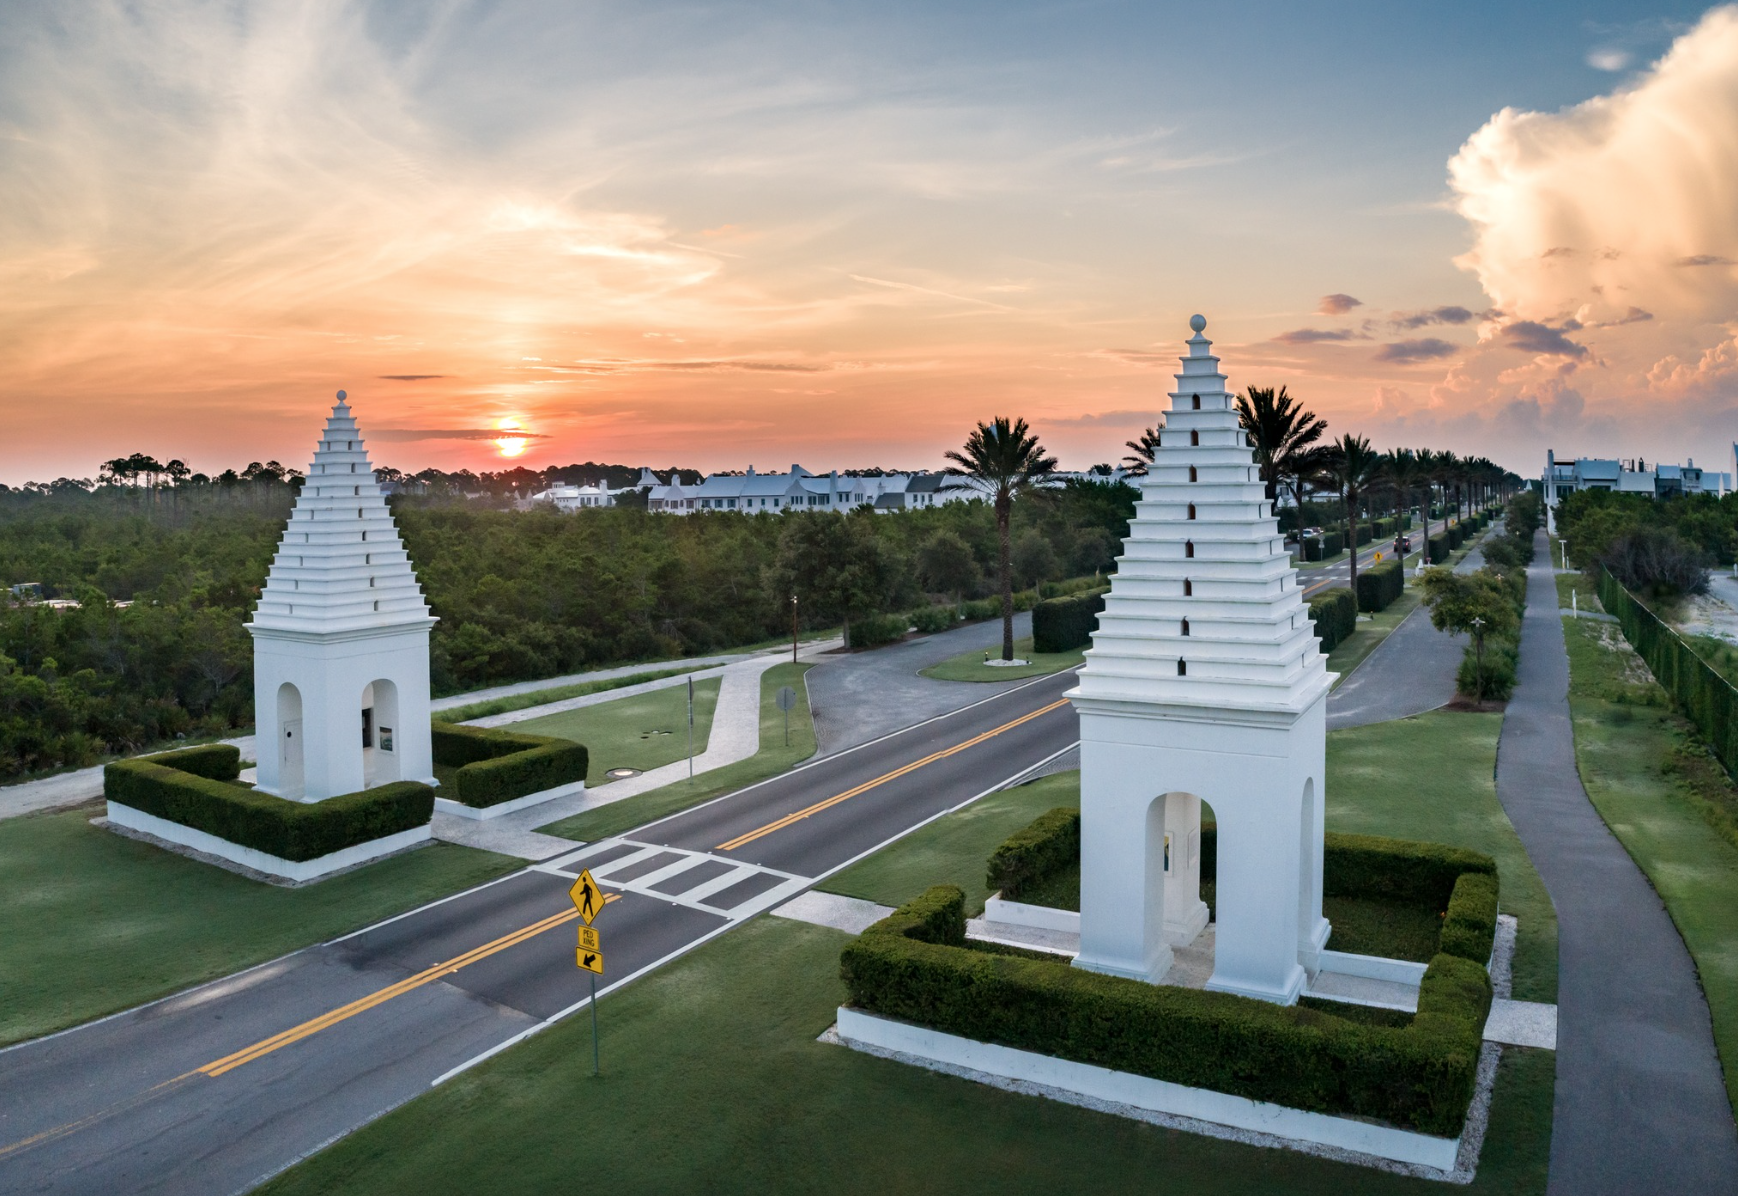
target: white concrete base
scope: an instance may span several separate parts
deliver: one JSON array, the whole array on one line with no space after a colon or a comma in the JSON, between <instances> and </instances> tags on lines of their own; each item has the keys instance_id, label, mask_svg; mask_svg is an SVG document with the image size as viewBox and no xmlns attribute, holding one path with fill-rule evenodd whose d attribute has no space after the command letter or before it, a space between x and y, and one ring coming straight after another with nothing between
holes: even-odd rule
<instances>
[{"instance_id":1,"label":"white concrete base","mask_svg":"<svg viewBox=\"0 0 1738 1196\"><path fill-rule=\"evenodd\" d=\"M1079 935L1080 917L1079 912L1006 900L998 894L987 899L983 916L984 921L1016 926L1023 926L1041 930Z\"/></svg>"},{"instance_id":2,"label":"white concrete base","mask_svg":"<svg viewBox=\"0 0 1738 1196\"><path fill-rule=\"evenodd\" d=\"M1091 956L1083 952L1074 959L1073 966L1101 973L1153 984L1159 984L1170 970L1174 961L1174 953L1169 945L1161 943L1155 953L1146 963L1144 970L1127 967L1113 959Z\"/></svg>"},{"instance_id":3,"label":"white concrete base","mask_svg":"<svg viewBox=\"0 0 1738 1196\"><path fill-rule=\"evenodd\" d=\"M1208 980L1205 986L1207 991L1223 992L1288 1006L1296 1003L1297 998L1303 993L1307 982L1307 974L1301 965L1294 964L1291 969L1283 986L1275 988L1257 987L1219 978L1217 974Z\"/></svg>"},{"instance_id":4,"label":"white concrete base","mask_svg":"<svg viewBox=\"0 0 1738 1196\"><path fill-rule=\"evenodd\" d=\"M1428 964L1328 950L1323 950L1321 954L1321 971L1345 975L1408 985L1414 988L1419 987L1428 968Z\"/></svg>"},{"instance_id":5,"label":"white concrete base","mask_svg":"<svg viewBox=\"0 0 1738 1196\"><path fill-rule=\"evenodd\" d=\"M837 1037L846 1046L915 1063L1029 1084L1093 1101L1166 1114L1265 1135L1290 1143L1324 1146L1355 1154L1431 1169L1445 1177L1455 1169L1461 1142L1346 1117L1303 1111L996 1045L983 1043L843 1007L838 1010Z\"/></svg>"},{"instance_id":6,"label":"white concrete base","mask_svg":"<svg viewBox=\"0 0 1738 1196\"><path fill-rule=\"evenodd\" d=\"M484 807L473 807L460 802L436 796L435 812L473 820L484 821L510 814L559 798L583 795L586 787L583 780Z\"/></svg>"},{"instance_id":7,"label":"white concrete base","mask_svg":"<svg viewBox=\"0 0 1738 1196\"><path fill-rule=\"evenodd\" d=\"M106 804L109 823L176 845L224 860L269 877L296 883L305 883L403 850L430 839L430 828L426 825L353 846L307 861L291 861L233 843L210 834L111 801Z\"/></svg>"}]
</instances>

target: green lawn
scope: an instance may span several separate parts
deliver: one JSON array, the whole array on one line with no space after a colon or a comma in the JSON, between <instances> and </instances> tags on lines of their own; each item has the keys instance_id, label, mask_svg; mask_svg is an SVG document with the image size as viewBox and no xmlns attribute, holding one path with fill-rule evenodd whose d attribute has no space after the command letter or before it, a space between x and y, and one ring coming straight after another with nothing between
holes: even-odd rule
<instances>
[{"instance_id":1,"label":"green lawn","mask_svg":"<svg viewBox=\"0 0 1738 1196\"><path fill-rule=\"evenodd\" d=\"M1666 697L1611 623L1564 621L1571 668L1570 702L1580 776L1596 809L1659 893L1697 966L1732 1102L1738 1106L1738 845L1738 790L1703 748L1691 724L1672 711Z\"/></svg>"},{"instance_id":2,"label":"green lawn","mask_svg":"<svg viewBox=\"0 0 1738 1196\"><path fill-rule=\"evenodd\" d=\"M603 1077L590 1078L590 1020L576 1016L388 1114L266 1184L263 1192L406 1194L595 1190L623 1194L837 1193L874 1195L1045 1196L1074 1192L1133 1193L1176 1190L1221 1196L1439 1194L1441 1185L1272 1149L1254 1148L1134 1122L1038 1098L1022 1096L816 1042L845 994L837 973L843 933L764 916L667 966L600 1004ZM1547 1052L1506 1051L1474 1193L1542 1193L1550 1132L1554 1056Z\"/></svg>"},{"instance_id":3,"label":"green lawn","mask_svg":"<svg viewBox=\"0 0 1738 1196\"><path fill-rule=\"evenodd\" d=\"M530 734L563 737L586 745L590 756L587 785L593 788L608 784L607 770L625 767L646 771L686 758L690 749L687 722L687 685L679 685L512 724L510 729ZM704 752L721 683L717 677L694 684L694 719L692 750L695 755Z\"/></svg>"},{"instance_id":4,"label":"green lawn","mask_svg":"<svg viewBox=\"0 0 1738 1196\"><path fill-rule=\"evenodd\" d=\"M813 755L817 748L803 678L811 663L777 665L763 673L761 684L760 750L749 759L698 775L692 783L681 781L539 828L541 832L587 842L608 837L779 774ZM776 707L776 693L787 684L797 691L797 700L788 717L789 743L786 747L786 715Z\"/></svg>"},{"instance_id":5,"label":"green lawn","mask_svg":"<svg viewBox=\"0 0 1738 1196\"><path fill-rule=\"evenodd\" d=\"M7 892L0 923L0 1044L30 1038L143 1003L349 931L522 867L518 860L440 842L306 887L292 890L258 882L88 825L94 807L0 821L0 890Z\"/></svg>"},{"instance_id":6,"label":"green lawn","mask_svg":"<svg viewBox=\"0 0 1738 1196\"><path fill-rule=\"evenodd\" d=\"M439 710L435 715L436 721L455 723L526 709L567 699L630 686L695 671L705 665L638 672L616 677L575 683L475 702L467 705Z\"/></svg>"},{"instance_id":7,"label":"green lawn","mask_svg":"<svg viewBox=\"0 0 1738 1196\"><path fill-rule=\"evenodd\" d=\"M1514 995L1519 999L1555 1002L1557 981L1557 927L1550 899L1497 798L1493 779L1497 742L1502 723L1501 714L1434 711L1416 717L1331 732L1327 741L1326 819L1328 830L1440 842L1486 852L1498 861L1502 909L1519 917L1519 932L1514 968Z\"/></svg>"},{"instance_id":8,"label":"green lawn","mask_svg":"<svg viewBox=\"0 0 1738 1196\"><path fill-rule=\"evenodd\" d=\"M1571 593L1576 593L1579 610L1603 612L1603 608L1598 599L1595 587L1586 579L1585 575L1578 571L1573 573L1555 575L1556 584L1560 608L1568 610L1571 606Z\"/></svg>"},{"instance_id":9,"label":"green lawn","mask_svg":"<svg viewBox=\"0 0 1738 1196\"><path fill-rule=\"evenodd\" d=\"M915 832L886 849L821 882L820 889L896 907L935 884L955 884L965 892L968 916L978 916L991 892L985 884L987 862L994 849L1016 831L1053 807L1079 805L1079 773L1060 773L990 795Z\"/></svg>"},{"instance_id":10,"label":"green lawn","mask_svg":"<svg viewBox=\"0 0 1738 1196\"><path fill-rule=\"evenodd\" d=\"M1014 658L1028 661L1025 666L993 667L986 663L986 650L980 649L962 653L922 670L920 675L946 681L990 682L1003 681L1047 675L1080 665L1083 661L1084 647L1061 653L1039 654L1032 652L1033 641L1030 636L1015 641ZM990 658L999 658L999 648L988 649Z\"/></svg>"},{"instance_id":11,"label":"green lawn","mask_svg":"<svg viewBox=\"0 0 1738 1196\"><path fill-rule=\"evenodd\" d=\"M1384 610L1368 616L1360 616L1354 634L1335 647L1328 657L1327 669L1340 675L1336 686L1354 671L1420 603L1420 592L1409 586Z\"/></svg>"}]
</instances>

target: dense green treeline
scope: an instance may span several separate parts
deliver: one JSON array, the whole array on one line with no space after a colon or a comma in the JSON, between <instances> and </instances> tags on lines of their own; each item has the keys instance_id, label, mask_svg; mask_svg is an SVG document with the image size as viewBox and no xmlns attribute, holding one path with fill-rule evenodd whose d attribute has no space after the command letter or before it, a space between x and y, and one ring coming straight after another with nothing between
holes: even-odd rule
<instances>
[{"instance_id":1,"label":"dense green treeline","mask_svg":"<svg viewBox=\"0 0 1738 1196\"><path fill-rule=\"evenodd\" d=\"M994 588L996 533L993 511L978 501L892 515L655 515L631 509L520 512L465 502L397 498L393 510L438 623L430 644L434 684L440 693L621 663L723 650L790 632L789 587L802 589L801 624L830 627L849 617L986 594ZM111 486L0 494L0 582L8 588L38 584L0 607L0 777L83 763L184 736L214 735L252 724L251 642L244 629L290 508L293 481L227 490L206 486L187 493ZM1015 505L1014 560L1020 586L1110 568L1133 513L1134 488L1073 482ZM851 530L828 560L811 559L803 529L820 519ZM827 585L841 569L852 576L850 586ZM54 607L37 599L72 599L78 606Z\"/></svg>"}]
</instances>

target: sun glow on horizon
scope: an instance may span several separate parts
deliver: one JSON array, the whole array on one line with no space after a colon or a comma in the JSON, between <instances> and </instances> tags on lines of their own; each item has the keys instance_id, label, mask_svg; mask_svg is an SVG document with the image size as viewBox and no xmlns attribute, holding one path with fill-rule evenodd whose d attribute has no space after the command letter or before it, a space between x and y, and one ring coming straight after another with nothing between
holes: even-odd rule
<instances>
[{"instance_id":1,"label":"sun glow on horizon","mask_svg":"<svg viewBox=\"0 0 1738 1196\"><path fill-rule=\"evenodd\" d=\"M504 458L515 458L524 454L529 446L530 437L519 434L526 432L522 420L516 416L507 416L496 420L497 428L504 434L490 441L497 447L500 456Z\"/></svg>"}]
</instances>

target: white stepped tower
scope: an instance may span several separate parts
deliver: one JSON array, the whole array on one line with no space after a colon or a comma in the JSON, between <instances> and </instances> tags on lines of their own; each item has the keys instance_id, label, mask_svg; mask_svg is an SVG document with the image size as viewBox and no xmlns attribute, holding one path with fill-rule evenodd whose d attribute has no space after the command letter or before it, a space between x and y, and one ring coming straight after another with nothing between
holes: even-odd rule
<instances>
[{"instance_id":1,"label":"white stepped tower","mask_svg":"<svg viewBox=\"0 0 1738 1196\"><path fill-rule=\"evenodd\" d=\"M341 390L296 502L248 630L253 635L259 789L288 798L315 801L402 779L432 783L428 634L434 622L366 454L364 442Z\"/></svg>"},{"instance_id":2,"label":"white stepped tower","mask_svg":"<svg viewBox=\"0 0 1738 1196\"><path fill-rule=\"evenodd\" d=\"M1080 716L1082 824L1081 951L1076 966L1157 982L1171 965L1171 946L1189 943L1206 926L1208 911L1199 898L1201 800L1209 802L1217 821L1215 968L1207 987L1290 1004L1316 967L1330 928L1321 913L1325 704L1331 681L1274 513L1198 314L1165 427L1073 700Z\"/></svg>"}]
</instances>

